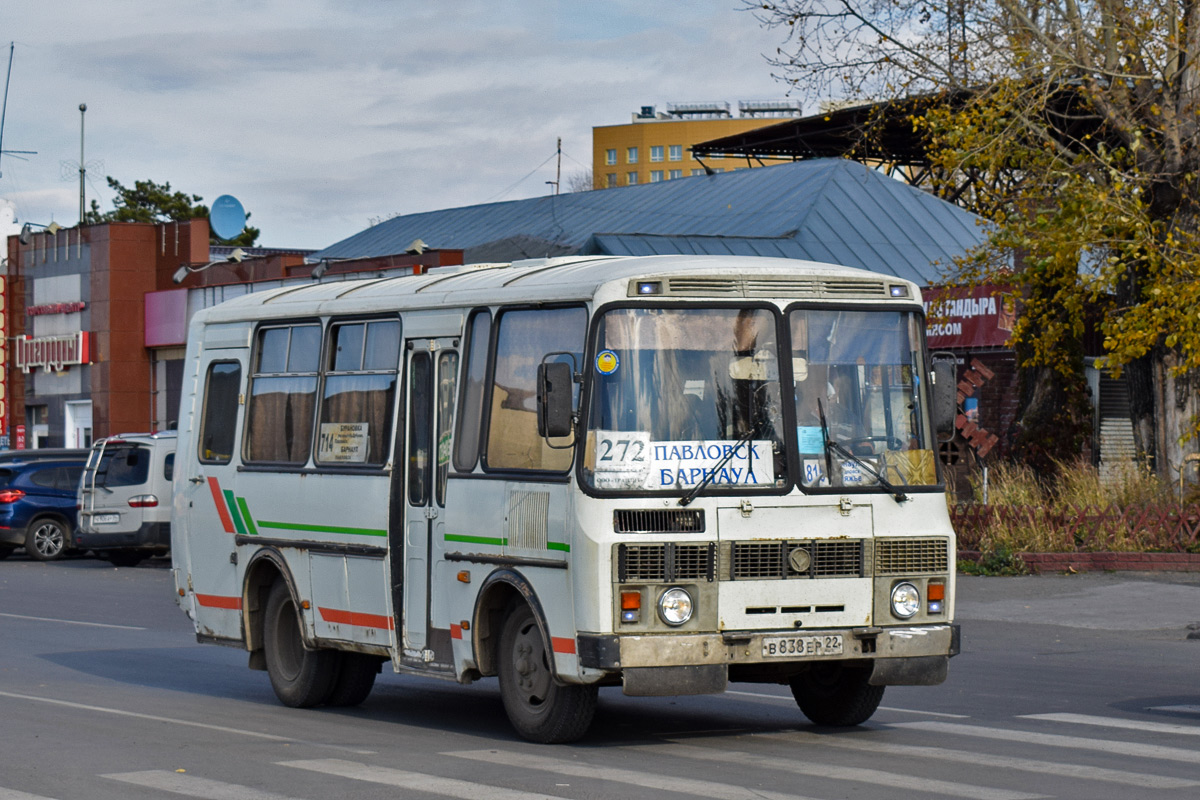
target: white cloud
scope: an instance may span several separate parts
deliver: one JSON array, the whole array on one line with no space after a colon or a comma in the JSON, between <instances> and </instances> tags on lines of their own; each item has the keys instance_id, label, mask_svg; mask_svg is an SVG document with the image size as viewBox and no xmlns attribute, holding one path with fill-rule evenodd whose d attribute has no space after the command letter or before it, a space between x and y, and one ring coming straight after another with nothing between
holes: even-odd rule
<instances>
[{"instance_id":1,"label":"white cloud","mask_svg":"<svg viewBox=\"0 0 1200 800\"><path fill-rule=\"evenodd\" d=\"M564 174L582 170L591 162L591 127L623 123L637 107L671 101L755 99L785 95L761 54L774 51L780 32L764 30L735 0L574 2L569 0L472 0L450 4L373 0L218 0L150 5L132 0L58 2L49 21L44 3L8 0L3 27L17 43L3 144L6 149L38 150L27 162L3 156L0 196L15 202L21 221L75 223L78 215L78 180L62 180L60 162L79 161L79 102L87 102L85 160L104 160L89 172L88 196L111 208L105 174L127 184L148 178L211 200L225 192L239 197L268 246L323 247L366 227L371 217L540 195L555 172L551 162L502 198L496 197L553 153L557 136L563 137Z\"/></svg>"}]
</instances>

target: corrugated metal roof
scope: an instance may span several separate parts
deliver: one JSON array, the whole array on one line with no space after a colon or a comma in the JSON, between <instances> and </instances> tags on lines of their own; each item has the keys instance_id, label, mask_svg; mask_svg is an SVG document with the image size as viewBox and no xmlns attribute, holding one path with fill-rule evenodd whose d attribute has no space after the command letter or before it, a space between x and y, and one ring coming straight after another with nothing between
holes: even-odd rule
<instances>
[{"instance_id":1,"label":"corrugated metal roof","mask_svg":"<svg viewBox=\"0 0 1200 800\"><path fill-rule=\"evenodd\" d=\"M630 255L674 253L768 255L840 263L895 275L927 285L935 282L951 260L984 240L978 217L930 194L887 177L859 163L842 159L822 159L632 186L435 211L392 218L311 255L311 260L381 256L402 252L416 238L432 249L464 249L467 262L474 260L472 249L490 261L578 252Z\"/></svg>"}]
</instances>

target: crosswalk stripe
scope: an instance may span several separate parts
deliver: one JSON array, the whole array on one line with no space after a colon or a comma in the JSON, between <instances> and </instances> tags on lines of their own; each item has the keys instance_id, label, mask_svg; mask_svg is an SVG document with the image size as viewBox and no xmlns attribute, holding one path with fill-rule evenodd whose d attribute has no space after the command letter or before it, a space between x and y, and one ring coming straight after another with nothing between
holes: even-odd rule
<instances>
[{"instance_id":1,"label":"crosswalk stripe","mask_svg":"<svg viewBox=\"0 0 1200 800\"><path fill-rule=\"evenodd\" d=\"M0 800L52 800L48 798L42 796L11 789L0 788Z\"/></svg>"},{"instance_id":2,"label":"crosswalk stripe","mask_svg":"<svg viewBox=\"0 0 1200 800\"><path fill-rule=\"evenodd\" d=\"M456 779L442 777L338 759L315 759L309 760L275 762L281 766L292 767L357 780L467 800L531 800L535 798L542 800L566 800L553 795L527 792Z\"/></svg>"},{"instance_id":3,"label":"crosswalk stripe","mask_svg":"<svg viewBox=\"0 0 1200 800\"><path fill-rule=\"evenodd\" d=\"M1024 715L1020 718L1079 724L1176 735L1200 736L1200 726L1135 720L1066 713L1048 713L1046 714Z\"/></svg>"},{"instance_id":4,"label":"crosswalk stripe","mask_svg":"<svg viewBox=\"0 0 1200 800\"><path fill-rule=\"evenodd\" d=\"M893 723L888 727L916 729L964 736L1085 750L1190 763L1200 763L1200 751L1130 742L1093 739L1055 734L1050 734L980 726L930 721L917 721L902 723Z\"/></svg>"},{"instance_id":5,"label":"crosswalk stripe","mask_svg":"<svg viewBox=\"0 0 1200 800\"><path fill-rule=\"evenodd\" d=\"M773 798L777 800L809 800L800 796L688 778L649 774L642 771L584 764L570 760L498 750L450 751L441 754L506 766L515 766L559 774L634 785L655 790L681 793L696 797L705 797L720 800L746 800L750 798Z\"/></svg>"},{"instance_id":6,"label":"crosswalk stripe","mask_svg":"<svg viewBox=\"0 0 1200 800\"><path fill-rule=\"evenodd\" d=\"M864 751L876 754L887 754L910 758L924 758L1055 776L1122 784L1147 788L1170 789L1200 786L1200 781L1174 778L1090 766L1021 758L927 746L892 744L875 740L850 739L799 732L790 734L760 734L762 738Z\"/></svg>"},{"instance_id":7,"label":"crosswalk stripe","mask_svg":"<svg viewBox=\"0 0 1200 800\"><path fill-rule=\"evenodd\" d=\"M153 789L209 800L296 800L288 796L240 785L228 783L177 772L160 770L105 774L100 777Z\"/></svg>"},{"instance_id":8,"label":"crosswalk stripe","mask_svg":"<svg viewBox=\"0 0 1200 800\"><path fill-rule=\"evenodd\" d=\"M954 782L931 779L855 766L839 766L789 758L785 759L729 750L725 746L713 747L673 743L655 746L654 753L708 761L729 762L833 780L846 780L926 793L942 794L975 800L1032 800L1046 796Z\"/></svg>"}]
</instances>

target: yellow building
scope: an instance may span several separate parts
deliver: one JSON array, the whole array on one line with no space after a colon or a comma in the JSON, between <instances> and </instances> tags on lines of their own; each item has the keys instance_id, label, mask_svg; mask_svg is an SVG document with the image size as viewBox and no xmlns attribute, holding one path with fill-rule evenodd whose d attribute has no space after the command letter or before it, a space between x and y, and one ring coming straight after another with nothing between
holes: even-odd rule
<instances>
[{"instance_id":1,"label":"yellow building","mask_svg":"<svg viewBox=\"0 0 1200 800\"><path fill-rule=\"evenodd\" d=\"M652 106L643 107L628 124L593 127L593 184L596 189L675 179L705 173L705 167L716 173L748 166L745 160L706 157L703 163L693 158L690 149L693 144L743 132L800 116L800 102L789 100L755 102L744 101L738 102L738 117L733 117L728 102L667 104L667 112L659 112Z\"/></svg>"}]
</instances>

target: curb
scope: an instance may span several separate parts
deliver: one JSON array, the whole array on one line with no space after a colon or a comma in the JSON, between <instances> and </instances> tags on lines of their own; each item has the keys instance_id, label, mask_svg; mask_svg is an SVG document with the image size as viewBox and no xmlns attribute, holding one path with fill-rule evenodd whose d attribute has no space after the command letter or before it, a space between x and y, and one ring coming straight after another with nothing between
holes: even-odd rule
<instances>
[{"instance_id":1,"label":"curb","mask_svg":"<svg viewBox=\"0 0 1200 800\"><path fill-rule=\"evenodd\" d=\"M1083 552L1079 553L1017 553L1030 573L1055 572L1128 571L1200 572L1200 553ZM978 551L959 550L958 558L977 562L981 555Z\"/></svg>"}]
</instances>

